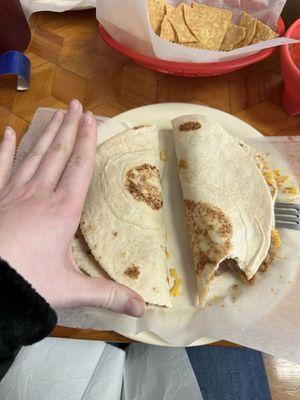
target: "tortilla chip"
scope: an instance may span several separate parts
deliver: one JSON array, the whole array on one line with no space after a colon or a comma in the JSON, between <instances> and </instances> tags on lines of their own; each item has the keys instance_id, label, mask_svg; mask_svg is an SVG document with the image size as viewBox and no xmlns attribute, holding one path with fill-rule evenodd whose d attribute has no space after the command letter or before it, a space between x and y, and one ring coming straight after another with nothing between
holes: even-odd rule
<instances>
[{"instance_id":1,"label":"tortilla chip","mask_svg":"<svg viewBox=\"0 0 300 400\"><path fill-rule=\"evenodd\" d=\"M181 45L188 47L202 49L201 44L197 42L198 43L181 43Z\"/></svg>"},{"instance_id":2,"label":"tortilla chip","mask_svg":"<svg viewBox=\"0 0 300 400\"><path fill-rule=\"evenodd\" d=\"M168 4L166 4L165 9L165 14L166 16L170 16L174 10L175 8L172 6Z\"/></svg>"},{"instance_id":3,"label":"tortilla chip","mask_svg":"<svg viewBox=\"0 0 300 400\"><path fill-rule=\"evenodd\" d=\"M251 42L251 44L255 44L260 42L263 41L275 38L279 35L271 29L271 28L260 21L257 21L257 23L255 33L253 38Z\"/></svg>"},{"instance_id":4,"label":"tortilla chip","mask_svg":"<svg viewBox=\"0 0 300 400\"><path fill-rule=\"evenodd\" d=\"M191 32L186 24L184 17L184 13L183 8L188 6L182 3L181 4L177 6L170 16L168 17L177 35L178 41L179 43L186 42L190 43L193 42L197 42L197 41L195 37Z\"/></svg>"},{"instance_id":5,"label":"tortilla chip","mask_svg":"<svg viewBox=\"0 0 300 400\"><path fill-rule=\"evenodd\" d=\"M155 33L159 35L160 31L161 24L165 13L166 0L148 0L148 8L150 23Z\"/></svg>"},{"instance_id":6,"label":"tortilla chip","mask_svg":"<svg viewBox=\"0 0 300 400\"><path fill-rule=\"evenodd\" d=\"M246 34L244 39L239 43L238 48L246 46L250 44L255 34L256 28L257 23L258 21L250 15L245 12L243 12L238 25L243 27L246 28Z\"/></svg>"},{"instance_id":7,"label":"tortilla chip","mask_svg":"<svg viewBox=\"0 0 300 400\"><path fill-rule=\"evenodd\" d=\"M176 40L176 35L174 30L173 27L169 21L167 16L164 16L161 26L160 38L167 40L171 42L175 42Z\"/></svg>"},{"instance_id":8,"label":"tortilla chip","mask_svg":"<svg viewBox=\"0 0 300 400\"><path fill-rule=\"evenodd\" d=\"M232 16L232 12L227 10L195 3L193 3L193 7L191 8L186 5L184 7L184 14L185 20L190 30L195 36L200 44L202 49L213 50L219 50L231 21Z\"/></svg>"},{"instance_id":9,"label":"tortilla chip","mask_svg":"<svg viewBox=\"0 0 300 400\"><path fill-rule=\"evenodd\" d=\"M240 42L245 38L246 32L246 28L231 23L227 31L222 43L220 50L223 51L228 51L232 50L237 47Z\"/></svg>"}]
</instances>

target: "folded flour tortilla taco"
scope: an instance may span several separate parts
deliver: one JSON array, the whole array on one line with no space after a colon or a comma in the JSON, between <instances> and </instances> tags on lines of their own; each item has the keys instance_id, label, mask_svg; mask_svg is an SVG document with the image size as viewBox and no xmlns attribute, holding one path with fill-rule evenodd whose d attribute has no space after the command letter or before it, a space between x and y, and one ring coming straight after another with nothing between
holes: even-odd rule
<instances>
[{"instance_id":1,"label":"folded flour tortilla taco","mask_svg":"<svg viewBox=\"0 0 300 400\"><path fill-rule=\"evenodd\" d=\"M225 271L234 271L246 281L251 281L268 256L271 246L272 231L274 227L274 200L275 194L272 182L268 185L263 173L250 149L240 143L223 129L218 123L203 116L195 115L190 115L177 118L173 122L175 147L177 156L179 173L183 194L187 226L190 236L192 252L196 271L198 290L198 301L201 306L205 306L212 282Z\"/></svg>"},{"instance_id":2,"label":"folded flour tortilla taco","mask_svg":"<svg viewBox=\"0 0 300 400\"><path fill-rule=\"evenodd\" d=\"M163 215L163 203L160 179L158 132L155 126L148 125L133 128L121 133L109 140L98 146L94 171L83 212L80 227L86 242L94 258L108 275L114 280L129 287L141 295L147 303L167 307L171 305L166 263L166 242Z\"/></svg>"}]
</instances>

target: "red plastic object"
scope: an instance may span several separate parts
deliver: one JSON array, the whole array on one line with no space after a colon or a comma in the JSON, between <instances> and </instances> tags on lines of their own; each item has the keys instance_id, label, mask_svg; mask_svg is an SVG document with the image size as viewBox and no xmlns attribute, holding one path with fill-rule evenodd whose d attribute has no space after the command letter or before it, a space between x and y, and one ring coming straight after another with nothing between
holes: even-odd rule
<instances>
[{"instance_id":1,"label":"red plastic object","mask_svg":"<svg viewBox=\"0 0 300 400\"><path fill-rule=\"evenodd\" d=\"M186 63L167 61L144 55L136 52L124 46L112 38L103 27L99 23L99 32L105 42L111 47L122 54L130 58L139 64L147 68L160 72L173 75L189 77L214 76L231 72L260 61L272 55L276 50L276 48L265 49L256 54L235 60L223 62L209 63ZM281 37L285 31L285 26L282 18L279 18L277 31Z\"/></svg>"},{"instance_id":2,"label":"red plastic object","mask_svg":"<svg viewBox=\"0 0 300 400\"><path fill-rule=\"evenodd\" d=\"M0 54L5 53L11 50L15 50L23 52L28 46L30 42L31 38L31 34L29 26L25 17L24 12L21 5L20 0L0 0Z\"/></svg>"},{"instance_id":3,"label":"red plastic object","mask_svg":"<svg viewBox=\"0 0 300 400\"><path fill-rule=\"evenodd\" d=\"M300 114L300 48L300 44L293 44L291 45L286 45L282 46L281 53L281 64L282 74L284 81L283 107L289 115L296 115ZM298 19L288 30L286 33L286 37L300 39L300 19ZM297 67L296 62L298 61L299 65Z\"/></svg>"}]
</instances>

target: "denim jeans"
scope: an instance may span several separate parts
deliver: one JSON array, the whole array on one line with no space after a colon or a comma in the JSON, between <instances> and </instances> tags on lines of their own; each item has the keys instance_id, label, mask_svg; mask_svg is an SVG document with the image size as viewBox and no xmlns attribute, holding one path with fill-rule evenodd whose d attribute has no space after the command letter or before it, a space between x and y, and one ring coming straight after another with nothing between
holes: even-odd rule
<instances>
[{"instance_id":1,"label":"denim jeans","mask_svg":"<svg viewBox=\"0 0 300 400\"><path fill-rule=\"evenodd\" d=\"M204 400L271 400L271 396L263 362L262 353L257 351L244 348L203 346L188 348L186 350L191 363L201 391Z\"/></svg>"}]
</instances>

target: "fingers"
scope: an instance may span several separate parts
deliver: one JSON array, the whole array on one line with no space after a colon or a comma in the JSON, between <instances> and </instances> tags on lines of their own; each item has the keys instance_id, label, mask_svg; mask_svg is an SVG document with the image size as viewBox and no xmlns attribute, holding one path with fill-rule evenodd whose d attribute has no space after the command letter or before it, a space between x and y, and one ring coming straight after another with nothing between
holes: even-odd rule
<instances>
[{"instance_id":1,"label":"fingers","mask_svg":"<svg viewBox=\"0 0 300 400\"><path fill-rule=\"evenodd\" d=\"M8 182L11 176L11 172L16 148L16 133L11 127L7 127L4 132L3 140L0 145L0 189L4 187Z\"/></svg>"},{"instance_id":2,"label":"fingers","mask_svg":"<svg viewBox=\"0 0 300 400\"><path fill-rule=\"evenodd\" d=\"M53 142L61 126L64 119L65 113L63 110L57 110L53 116L30 153L29 153L20 166L14 176L14 183L21 185L29 181L33 177L37 170L43 157Z\"/></svg>"},{"instance_id":3,"label":"fingers","mask_svg":"<svg viewBox=\"0 0 300 400\"><path fill-rule=\"evenodd\" d=\"M66 195L68 199L76 201L79 206L83 207L84 202L92 175L96 153L97 131L95 117L88 111L83 117L81 126L76 140L73 152L56 191Z\"/></svg>"},{"instance_id":4,"label":"fingers","mask_svg":"<svg viewBox=\"0 0 300 400\"><path fill-rule=\"evenodd\" d=\"M71 296L70 305L75 306L93 306L102 308L136 317L142 317L145 311L145 302L139 295L127 287L104 278L93 278L78 274L75 275L73 285Z\"/></svg>"},{"instance_id":5,"label":"fingers","mask_svg":"<svg viewBox=\"0 0 300 400\"><path fill-rule=\"evenodd\" d=\"M33 178L39 185L39 187L54 190L56 187L62 175L72 153L74 145L81 122L82 112L82 106L78 100L74 100L70 103L68 111L54 140L47 152L41 161L39 166Z\"/></svg>"}]
</instances>

